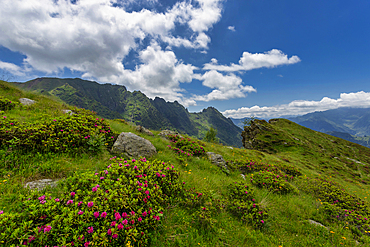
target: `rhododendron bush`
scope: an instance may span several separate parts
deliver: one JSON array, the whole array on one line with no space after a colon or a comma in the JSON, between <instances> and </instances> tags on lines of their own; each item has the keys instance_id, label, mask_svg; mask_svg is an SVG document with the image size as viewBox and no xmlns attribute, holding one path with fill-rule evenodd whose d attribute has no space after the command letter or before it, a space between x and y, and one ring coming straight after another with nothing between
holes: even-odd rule
<instances>
[{"instance_id":1,"label":"rhododendron bush","mask_svg":"<svg viewBox=\"0 0 370 247\"><path fill-rule=\"evenodd\" d=\"M151 235L165 213L164 206L168 204L170 200L175 200L183 190L183 184L178 181L179 174L173 166L158 160L149 161L145 159L125 161L119 158L112 158L111 163L106 169L97 173L83 173L75 174L59 183L65 192L56 198L47 193L41 194L37 191L31 192L27 197L18 198L23 201L22 209L17 213L2 212L0 216L0 243L5 245L52 246L98 246L106 244L110 246L122 246L129 241L135 246L143 246L147 245Z\"/></svg>"}]
</instances>

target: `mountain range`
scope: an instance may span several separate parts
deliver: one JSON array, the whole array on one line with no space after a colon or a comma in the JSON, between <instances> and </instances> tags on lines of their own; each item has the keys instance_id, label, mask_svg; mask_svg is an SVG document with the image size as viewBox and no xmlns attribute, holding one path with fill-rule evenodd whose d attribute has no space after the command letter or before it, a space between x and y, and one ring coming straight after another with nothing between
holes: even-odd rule
<instances>
[{"instance_id":1,"label":"mountain range","mask_svg":"<svg viewBox=\"0 0 370 247\"><path fill-rule=\"evenodd\" d=\"M369 139L370 133L370 108L339 108L337 109L330 110L319 112L315 112L292 118L288 119L292 121L310 129L325 133L353 142L369 147L370 147Z\"/></svg>"},{"instance_id":2,"label":"mountain range","mask_svg":"<svg viewBox=\"0 0 370 247\"><path fill-rule=\"evenodd\" d=\"M54 96L66 103L70 105L95 111L100 116L110 119L122 119L153 130L170 129L202 139L207 131L212 127L217 130L217 136L222 144L238 147L242 146L242 139L241 135L242 129L233 124L232 120L223 116L217 109L210 107L198 113L191 113L183 106L177 102L167 102L161 98L150 99L146 95L139 91L129 92L125 86L106 84L100 84L96 82L74 78L39 78L23 83L14 83L19 87L26 90L35 91L45 95Z\"/></svg>"}]
</instances>

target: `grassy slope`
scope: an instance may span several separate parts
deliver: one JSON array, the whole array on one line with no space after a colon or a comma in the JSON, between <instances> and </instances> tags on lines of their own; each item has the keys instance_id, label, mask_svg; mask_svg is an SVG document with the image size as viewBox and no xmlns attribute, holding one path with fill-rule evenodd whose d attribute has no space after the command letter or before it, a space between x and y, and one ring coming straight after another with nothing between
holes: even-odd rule
<instances>
[{"instance_id":1,"label":"grassy slope","mask_svg":"<svg viewBox=\"0 0 370 247\"><path fill-rule=\"evenodd\" d=\"M305 193L282 195L271 194L267 190L255 188L257 202L261 202L269 212L270 216L265 228L257 231L247 224L243 223L237 218L226 212L216 215L217 224L214 232L208 232L194 226L186 211L174 205L170 205L166 210L165 217L158 231L157 238L153 239L152 246L355 246L355 239L353 234L340 223L326 221L320 213L320 203L311 195ZM236 148L232 149L216 144L207 143L206 150L222 154L226 160L236 159L260 161L270 164L291 164L301 169L306 177L324 177L339 182L352 194L356 195L369 202L368 172L363 165L352 163L347 158L359 161L365 164L370 164L370 150L334 137L309 130L289 121L279 120L270 125L278 132L277 138L292 143L288 148L284 144L273 146L277 153L269 154L261 151L240 149ZM42 178L63 178L74 172L102 170L108 164L110 155L107 151L95 156L83 155L74 157L66 154L32 155L18 157L18 168L11 170L0 169L1 182L0 187L0 210L8 211L17 208L19 194L28 192L21 186L25 182ZM153 143L157 149L158 153L155 158L170 162L181 172L180 179L198 190L212 195L216 198L223 198L226 192L225 184L235 181L242 181L239 172L232 172L228 177L206 159L191 158L184 164L179 163L172 151L167 148L169 142L156 136L153 137L143 136ZM22 121L32 121L45 115L58 116L62 114L61 110L69 107L52 98L22 91L12 87L6 83L0 82L0 94L14 101L21 97L25 97L37 100L38 104L26 109L16 109L6 112L7 116L14 117ZM112 129L118 132L126 131L135 132L133 127L114 120L110 121ZM307 223L310 218L328 226L329 230ZM365 246L369 243L367 237L362 237L363 244L357 246ZM53 189L54 194L61 193L57 189ZM260 138L268 141L269 137L262 136ZM156 135L159 131L153 131Z\"/></svg>"}]
</instances>

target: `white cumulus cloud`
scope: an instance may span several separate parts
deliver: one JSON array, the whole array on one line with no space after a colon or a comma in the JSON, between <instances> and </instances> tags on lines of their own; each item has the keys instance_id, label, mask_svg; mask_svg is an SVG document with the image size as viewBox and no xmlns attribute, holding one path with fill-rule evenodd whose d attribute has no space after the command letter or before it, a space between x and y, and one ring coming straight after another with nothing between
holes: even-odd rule
<instances>
[{"instance_id":1,"label":"white cumulus cloud","mask_svg":"<svg viewBox=\"0 0 370 247\"><path fill-rule=\"evenodd\" d=\"M235 32L236 31L234 26L228 26L228 30Z\"/></svg>"},{"instance_id":2,"label":"white cumulus cloud","mask_svg":"<svg viewBox=\"0 0 370 247\"><path fill-rule=\"evenodd\" d=\"M234 74L230 74L226 75L220 73L214 70L210 70L212 71L207 71L204 75L198 76L197 75L197 79L201 80L203 85L209 88L213 89L209 94L205 95L199 95L191 97L196 101L203 101L222 100L226 100L234 98L242 98L247 96L247 93L256 92L256 90L251 86L242 86L242 79Z\"/></svg>"},{"instance_id":3,"label":"white cumulus cloud","mask_svg":"<svg viewBox=\"0 0 370 247\"><path fill-rule=\"evenodd\" d=\"M286 115L302 115L313 112L318 111L324 111L332 109L336 109L342 107L370 107L370 92L359 91L361 92L349 93L341 93L339 98L335 99L324 97L319 101L307 101L301 100L293 101L288 104L285 104L273 106L264 106L242 107L238 109L232 109L224 111L223 114L227 117L237 118L241 118L253 116L261 118L274 118Z\"/></svg>"},{"instance_id":4,"label":"white cumulus cloud","mask_svg":"<svg viewBox=\"0 0 370 247\"><path fill-rule=\"evenodd\" d=\"M281 51L276 49L272 49L272 50L265 53L254 53L244 52L241 57L238 65L233 63L229 66L225 65L217 65L211 62L204 65L203 70L213 70L231 72L241 71L245 71L262 68L272 68L277 66L282 65L294 64L300 62L300 57L296 56L289 57Z\"/></svg>"}]
</instances>

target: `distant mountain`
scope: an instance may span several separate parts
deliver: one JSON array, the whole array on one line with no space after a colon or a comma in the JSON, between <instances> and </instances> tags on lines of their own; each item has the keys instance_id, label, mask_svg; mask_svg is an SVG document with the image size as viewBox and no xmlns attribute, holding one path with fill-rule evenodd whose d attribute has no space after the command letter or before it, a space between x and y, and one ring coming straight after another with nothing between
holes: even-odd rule
<instances>
[{"instance_id":1,"label":"distant mountain","mask_svg":"<svg viewBox=\"0 0 370 247\"><path fill-rule=\"evenodd\" d=\"M342 132L331 131L325 133L327 134L344 139L344 140L351 141L351 142L359 144L366 147L370 147L369 137L367 136L363 137L359 137L354 135L351 135L347 133Z\"/></svg>"},{"instance_id":2,"label":"distant mountain","mask_svg":"<svg viewBox=\"0 0 370 247\"><path fill-rule=\"evenodd\" d=\"M202 139L211 126L218 130L217 136L223 144L242 147L241 136L242 129L233 124L231 120L226 118L217 110L211 107L206 109L199 113L189 113L187 109L177 102L167 102L161 98L150 99L144 94L139 91L130 92L123 86L108 84L102 84L77 78L72 79L68 78L64 79L58 78L39 78L23 83L14 83L19 87L27 90L36 91L48 95L53 95L57 97L68 104L94 111L100 116L111 119L121 118L126 120L153 130L167 129L171 129Z\"/></svg>"},{"instance_id":3,"label":"distant mountain","mask_svg":"<svg viewBox=\"0 0 370 247\"><path fill-rule=\"evenodd\" d=\"M370 135L370 108L340 108L321 112L316 112L293 118L288 119L303 126L317 131L324 132L324 133L333 131L338 132L343 132L358 136Z\"/></svg>"},{"instance_id":4,"label":"distant mountain","mask_svg":"<svg viewBox=\"0 0 370 247\"><path fill-rule=\"evenodd\" d=\"M368 139L370 139L365 136L370 136L370 108L340 108L326 111L310 113L299 117L289 118L289 120L308 128L335 136L365 146L370 147Z\"/></svg>"}]
</instances>

